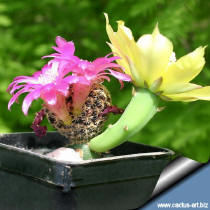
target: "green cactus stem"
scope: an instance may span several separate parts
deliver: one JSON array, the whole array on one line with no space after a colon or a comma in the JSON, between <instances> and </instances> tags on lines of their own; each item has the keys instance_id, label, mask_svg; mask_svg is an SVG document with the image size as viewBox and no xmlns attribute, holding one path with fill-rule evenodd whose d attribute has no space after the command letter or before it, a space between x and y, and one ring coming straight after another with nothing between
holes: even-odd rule
<instances>
[{"instance_id":1,"label":"green cactus stem","mask_svg":"<svg viewBox=\"0 0 210 210\"><path fill-rule=\"evenodd\" d=\"M154 115L157 111L158 99L156 95L147 89L141 89L139 88L134 91L133 96L130 102L122 115L118 121L113 125L111 125L101 134L92 139L89 144L90 149L96 152L105 152L121 144L129 139L133 135L142 129L149 121Z\"/></svg>"}]
</instances>

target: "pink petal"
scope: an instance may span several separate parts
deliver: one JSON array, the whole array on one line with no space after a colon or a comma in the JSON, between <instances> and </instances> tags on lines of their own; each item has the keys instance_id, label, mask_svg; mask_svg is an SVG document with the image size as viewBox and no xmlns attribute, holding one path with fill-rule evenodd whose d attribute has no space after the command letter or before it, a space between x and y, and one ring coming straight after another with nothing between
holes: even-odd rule
<instances>
[{"instance_id":1,"label":"pink petal","mask_svg":"<svg viewBox=\"0 0 210 210\"><path fill-rule=\"evenodd\" d=\"M52 64L47 64L43 66L41 72L41 74L46 74L46 72L50 72L48 71L52 68Z\"/></svg>"},{"instance_id":2,"label":"pink petal","mask_svg":"<svg viewBox=\"0 0 210 210\"><path fill-rule=\"evenodd\" d=\"M71 75L66 77L62 80L69 84L75 83L79 81L79 77L77 76L73 76Z\"/></svg>"},{"instance_id":3,"label":"pink petal","mask_svg":"<svg viewBox=\"0 0 210 210\"><path fill-rule=\"evenodd\" d=\"M13 87L17 85L18 83L14 81L11 83L10 84L7 89L7 92L11 91Z\"/></svg>"},{"instance_id":4,"label":"pink petal","mask_svg":"<svg viewBox=\"0 0 210 210\"><path fill-rule=\"evenodd\" d=\"M68 42L63 46L62 47L62 53L66 55L67 56L73 56L74 54L75 49L74 44L73 42Z\"/></svg>"},{"instance_id":5,"label":"pink petal","mask_svg":"<svg viewBox=\"0 0 210 210\"><path fill-rule=\"evenodd\" d=\"M57 36L56 39L56 43L58 47L54 47L52 48L61 53L65 53L73 55L75 50L74 43L71 41L67 42L63 37L59 36Z\"/></svg>"},{"instance_id":6,"label":"pink petal","mask_svg":"<svg viewBox=\"0 0 210 210\"><path fill-rule=\"evenodd\" d=\"M68 42L63 38L59 36L56 37L56 42L57 46L53 46L52 48L59 53L54 53L50 55L44 56L42 58L52 57L64 59L71 59L71 58L74 54L75 48L74 43L72 41Z\"/></svg>"},{"instance_id":7,"label":"pink petal","mask_svg":"<svg viewBox=\"0 0 210 210\"><path fill-rule=\"evenodd\" d=\"M52 63L57 61L58 63L59 61L59 67L58 71L59 73L59 77L64 77L71 72L71 70L75 65L75 63L74 62L70 62L66 60L59 60L56 59L49 61L52 62Z\"/></svg>"},{"instance_id":8,"label":"pink petal","mask_svg":"<svg viewBox=\"0 0 210 210\"><path fill-rule=\"evenodd\" d=\"M33 77L37 79L41 74L41 71L38 71L34 73L33 76Z\"/></svg>"},{"instance_id":9,"label":"pink petal","mask_svg":"<svg viewBox=\"0 0 210 210\"><path fill-rule=\"evenodd\" d=\"M22 106L22 110L25 115L29 114L28 113L28 110L33 100L34 100L38 99L40 95L40 91L38 90L34 90L36 91L31 92L24 98Z\"/></svg>"},{"instance_id":10,"label":"pink petal","mask_svg":"<svg viewBox=\"0 0 210 210\"><path fill-rule=\"evenodd\" d=\"M89 82L85 77L81 76L73 76L71 75L66 77L62 80L68 83L68 84L81 83L79 84L89 85L90 84L90 80Z\"/></svg>"},{"instance_id":11,"label":"pink petal","mask_svg":"<svg viewBox=\"0 0 210 210\"><path fill-rule=\"evenodd\" d=\"M14 93L17 89L21 89L21 88L25 87L25 85L21 85L15 84L12 89L11 88L10 94L14 94Z\"/></svg>"},{"instance_id":12,"label":"pink petal","mask_svg":"<svg viewBox=\"0 0 210 210\"><path fill-rule=\"evenodd\" d=\"M24 88L20 90L15 94L13 95L8 104L8 110L10 110L10 109L13 104L18 98L22 93L28 92L28 88Z\"/></svg>"},{"instance_id":13,"label":"pink petal","mask_svg":"<svg viewBox=\"0 0 210 210\"><path fill-rule=\"evenodd\" d=\"M108 58L109 54L107 56L98 58L93 61L93 63L98 65L107 63L111 63L116 60L121 58L117 56L114 56L110 58Z\"/></svg>"},{"instance_id":14,"label":"pink petal","mask_svg":"<svg viewBox=\"0 0 210 210\"><path fill-rule=\"evenodd\" d=\"M96 72L101 72L111 68L117 68L121 67L117 64L113 63L108 63L110 64L103 64L95 66L96 71L95 69Z\"/></svg>"},{"instance_id":15,"label":"pink petal","mask_svg":"<svg viewBox=\"0 0 210 210\"><path fill-rule=\"evenodd\" d=\"M18 76L14 78L14 81L25 79L31 79L33 77L27 76Z\"/></svg>"},{"instance_id":16,"label":"pink petal","mask_svg":"<svg viewBox=\"0 0 210 210\"><path fill-rule=\"evenodd\" d=\"M78 84L79 83L83 85L91 85L91 81L87 80L86 77L82 76L77 77L79 78Z\"/></svg>"},{"instance_id":17,"label":"pink petal","mask_svg":"<svg viewBox=\"0 0 210 210\"><path fill-rule=\"evenodd\" d=\"M62 53L62 49L61 49L58 47L54 46L51 48L60 53ZM55 54L56 54L56 53L55 52Z\"/></svg>"},{"instance_id":18,"label":"pink petal","mask_svg":"<svg viewBox=\"0 0 210 210\"><path fill-rule=\"evenodd\" d=\"M46 103L50 105L52 105L56 104L57 100L56 93L57 93L56 89L52 89L43 91L42 90L41 97L45 102Z\"/></svg>"},{"instance_id":19,"label":"pink petal","mask_svg":"<svg viewBox=\"0 0 210 210\"><path fill-rule=\"evenodd\" d=\"M100 78L105 79L110 82L110 78L107 76L105 75L109 74L111 73L109 73L103 72L105 73L101 73L97 75L97 79L102 79Z\"/></svg>"},{"instance_id":20,"label":"pink petal","mask_svg":"<svg viewBox=\"0 0 210 210\"><path fill-rule=\"evenodd\" d=\"M74 44L73 42L67 42L67 44L63 46L61 50L63 51L61 52L67 56L73 56L74 54L75 49Z\"/></svg>"},{"instance_id":21,"label":"pink petal","mask_svg":"<svg viewBox=\"0 0 210 210\"><path fill-rule=\"evenodd\" d=\"M35 81L36 82L37 81L36 78L35 78L32 76L19 76L15 78L14 81L17 82L21 83L24 82L31 82L31 83Z\"/></svg>"},{"instance_id":22,"label":"pink petal","mask_svg":"<svg viewBox=\"0 0 210 210\"><path fill-rule=\"evenodd\" d=\"M41 59L52 57L59 57L61 55L58 53L53 53L53 54L42 56Z\"/></svg>"},{"instance_id":23,"label":"pink petal","mask_svg":"<svg viewBox=\"0 0 210 210\"><path fill-rule=\"evenodd\" d=\"M11 82L7 89L8 93L14 86L18 85L18 83L23 83L21 82L26 80L26 77L24 76L18 76L20 77L16 77L13 81L12 84Z\"/></svg>"},{"instance_id":24,"label":"pink petal","mask_svg":"<svg viewBox=\"0 0 210 210\"><path fill-rule=\"evenodd\" d=\"M81 110L84 103L85 103L86 99L89 94L90 90L90 85L85 85L77 83L73 85L73 93L74 91L73 98L73 109L74 107L73 111L75 115L79 114Z\"/></svg>"},{"instance_id":25,"label":"pink petal","mask_svg":"<svg viewBox=\"0 0 210 210\"><path fill-rule=\"evenodd\" d=\"M56 41L55 41L58 47L63 47L67 42L63 37L59 36L57 36L56 39Z\"/></svg>"},{"instance_id":26,"label":"pink petal","mask_svg":"<svg viewBox=\"0 0 210 210\"><path fill-rule=\"evenodd\" d=\"M65 75L75 71L75 70L77 67L77 65L80 59L78 57L74 56L70 59L66 59L62 58L63 59L57 59L57 58L50 61L48 62L50 63L59 62L59 75L60 77L64 77Z\"/></svg>"},{"instance_id":27,"label":"pink petal","mask_svg":"<svg viewBox=\"0 0 210 210\"><path fill-rule=\"evenodd\" d=\"M129 75L115 71L109 69L108 71L112 74L111 75L115 77L119 80L130 82L131 81L131 77Z\"/></svg>"},{"instance_id":28,"label":"pink petal","mask_svg":"<svg viewBox=\"0 0 210 210\"><path fill-rule=\"evenodd\" d=\"M69 85L68 83L62 81L61 83L57 84L56 85L56 90L60 92L65 96L67 96L68 95Z\"/></svg>"},{"instance_id":29,"label":"pink petal","mask_svg":"<svg viewBox=\"0 0 210 210\"><path fill-rule=\"evenodd\" d=\"M78 62L78 68L79 66L78 70L82 71L79 73L82 73L88 69L94 69L94 65L88 61L86 60L80 60L80 62Z\"/></svg>"},{"instance_id":30,"label":"pink petal","mask_svg":"<svg viewBox=\"0 0 210 210\"><path fill-rule=\"evenodd\" d=\"M100 76L96 78L99 79L104 79L108 81L109 82L110 82L110 78L107 76Z\"/></svg>"},{"instance_id":31,"label":"pink petal","mask_svg":"<svg viewBox=\"0 0 210 210\"><path fill-rule=\"evenodd\" d=\"M37 83L37 79L32 77L27 77L29 78L18 79L13 82L16 83L25 83L36 84Z\"/></svg>"}]
</instances>

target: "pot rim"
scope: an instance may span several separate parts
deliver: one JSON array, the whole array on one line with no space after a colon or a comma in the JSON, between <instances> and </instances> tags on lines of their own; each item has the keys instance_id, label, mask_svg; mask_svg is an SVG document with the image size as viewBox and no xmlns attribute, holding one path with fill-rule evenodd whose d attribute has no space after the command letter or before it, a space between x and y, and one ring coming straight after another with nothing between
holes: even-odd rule
<instances>
[{"instance_id":1,"label":"pot rim","mask_svg":"<svg viewBox=\"0 0 210 210\"><path fill-rule=\"evenodd\" d=\"M126 155L121 155L110 157L99 158L90 160L73 161L67 161L57 160L55 159L42 154L36 153L32 151L22 148L17 147L12 145L10 145L3 143L0 142L0 147L8 148L12 150L14 150L35 156L44 159L56 162L74 166L81 165L93 164L98 163L107 162L111 160L114 161L126 159L133 159L140 158L145 159L143 158L151 157L154 159L156 159L156 157L167 156L172 156L176 153L171 150L167 148L163 148L154 146L149 146L151 145L137 143L133 142L128 142L132 144L144 145L148 147L154 148L162 150L161 152L156 152L138 153ZM30 134L35 135L35 133L33 132L16 132L12 133L0 133L0 138L7 136L14 135L19 135ZM46 133L59 133L55 131L54 131L50 131Z\"/></svg>"}]
</instances>

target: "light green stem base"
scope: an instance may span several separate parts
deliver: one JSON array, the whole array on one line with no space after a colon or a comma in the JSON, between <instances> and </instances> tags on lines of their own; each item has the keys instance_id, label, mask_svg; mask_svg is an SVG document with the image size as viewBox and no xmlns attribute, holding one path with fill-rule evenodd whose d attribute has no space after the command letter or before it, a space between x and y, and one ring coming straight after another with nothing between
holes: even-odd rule
<instances>
[{"instance_id":1,"label":"light green stem base","mask_svg":"<svg viewBox=\"0 0 210 210\"><path fill-rule=\"evenodd\" d=\"M96 152L105 152L121 144L127 140L133 135L142 129L149 121L154 115L157 111L158 99L153 93L146 89L137 89L129 104L125 110L121 117L115 124L110 126L101 134L92 139L89 144L90 149Z\"/></svg>"},{"instance_id":2,"label":"light green stem base","mask_svg":"<svg viewBox=\"0 0 210 210\"><path fill-rule=\"evenodd\" d=\"M71 148L78 151L81 155L83 160L87 160L99 158L101 157L101 154L97 153L96 153L93 151L91 151L87 143L83 143L85 144L81 144L71 145L70 148Z\"/></svg>"}]
</instances>

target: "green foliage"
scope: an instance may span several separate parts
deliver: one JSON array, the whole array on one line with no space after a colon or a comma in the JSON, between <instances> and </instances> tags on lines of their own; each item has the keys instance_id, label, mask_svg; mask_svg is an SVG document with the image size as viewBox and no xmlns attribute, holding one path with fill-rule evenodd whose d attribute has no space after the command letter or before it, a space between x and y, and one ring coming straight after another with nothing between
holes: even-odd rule
<instances>
[{"instance_id":1,"label":"green foliage","mask_svg":"<svg viewBox=\"0 0 210 210\"><path fill-rule=\"evenodd\" d=\"M106 44L108 40L105 29L105 20L102 12L108 12L111 24L116 27L115 21L121 19L125 21L127 26L132 29L136 39L144 33L150 33L158 21L160 32L167 36L173 41L176 54L179 57L191 51L195 48L201 45L208 45L210 38L210 29L209 25L210 15L210 1L206 0L131 0L105 0L97 1L85 0L81 1L75 0L44 0L40 1L18 0L3 0L0 4L0 38L1 42L0 49L0 105L1 109L0 116L0 132L30 131L30 125L33 119L35 112L41 108L41 101L39 100L33 103L29 111L29 115L25 117L22 113L21 108L21 104L23 97L20 98L20 104L15 104L10 113L7 109L7 104L10 97L6 91L7 87L14 77L20 75L31 75L34 71L39 70L46 61L41 60L40 57L53 51L49 48L54 44L54 40L57 35L62 36L69 40L74 40L76 47L76 54L82 58L92 60L99 56L103 56L111 52ZM170 148L176 151L181 151L184 155L203 162L209 160L210 150L210 142L208 138L210 134L210 103L201 101L187 104L181 103L166 103L162 102L166 109L157 115L146 127L142 132L134 137L141 142ZM131 86L127 85L122 91L119 91L119 83L113 79L110 84L106 83L112 94L114 103L125 108L131 97ZM210 62L209 60L210 52L209 47L206 50L206 66L200 76L196 79L196 83L204 85L210 84ZM117 120L118 116L112 116L109 122L112 123ZM141 114L141 110L137 110L137 114Z\"/></svg>"}]
</instances>

